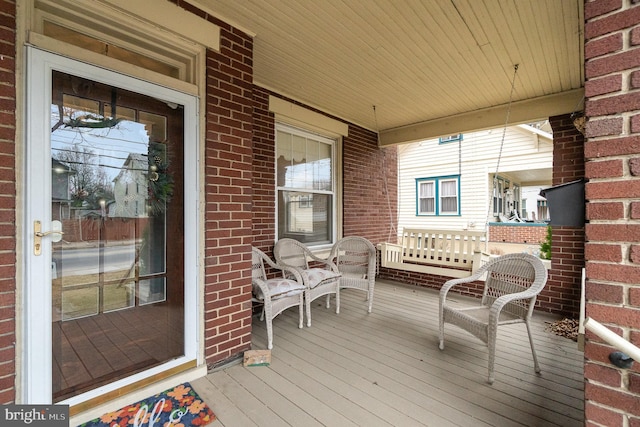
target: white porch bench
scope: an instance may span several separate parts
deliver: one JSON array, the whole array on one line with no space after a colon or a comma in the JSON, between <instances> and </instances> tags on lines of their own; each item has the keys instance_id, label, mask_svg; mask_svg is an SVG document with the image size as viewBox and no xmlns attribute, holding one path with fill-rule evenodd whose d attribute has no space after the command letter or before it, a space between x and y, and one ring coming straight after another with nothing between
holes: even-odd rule
<instances>
[{"instance_id":1,"label":"white porch bench","mask_svg":"<svg viewBox=\"0 0 640 427\"><path fill-rule=\"evenodd\" d=\"M402 244L380 243L378 247L381 253L381 267L460 278L469 276L481 266L481 259L482 253L480 248L481 240L486 234L482 231L454 230L404 229L402 233Z\"/></svg>"}]
</instances>

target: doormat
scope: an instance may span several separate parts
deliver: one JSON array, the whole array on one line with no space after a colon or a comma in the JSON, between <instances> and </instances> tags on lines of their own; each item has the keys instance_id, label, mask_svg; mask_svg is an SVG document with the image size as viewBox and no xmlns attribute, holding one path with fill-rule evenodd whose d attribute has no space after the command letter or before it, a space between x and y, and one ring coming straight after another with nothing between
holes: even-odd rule
<instances>
[{"instance_id":1,"label":"doormat","mask_svg":"<svg viewBox=\"0 0 640 427\"><path fill-rule=\"evenodd\" d=\"M203 401L189 383L187 382L116 411L105 414L100 417L80 425L77 427L114 427L127 426L132 427L155 426L159 427L184 426L204 426L214 421L216 418L212 410Z\"/></svg>"}]
</instances>

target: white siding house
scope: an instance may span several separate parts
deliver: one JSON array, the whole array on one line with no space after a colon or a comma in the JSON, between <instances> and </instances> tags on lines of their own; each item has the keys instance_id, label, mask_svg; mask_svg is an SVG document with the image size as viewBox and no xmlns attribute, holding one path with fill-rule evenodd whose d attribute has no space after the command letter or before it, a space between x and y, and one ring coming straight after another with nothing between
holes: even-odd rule
<instances>
[{"instance_id":1,"label":"white siding house","mask_svg":"<svg viewBox=\"0 0 640 427\"><path fill-rule=\"evenodd\" d=\"M405 228L486 230L487 223L503 220L514 210L522 215L522 187L547 187L551 185L552 175L552 136L543 123L532 125L521 125L462 134L399 146L398 166L399 174L398 232Z\"/></svg>"},{"instance_id":2,"label":"white siding house","mask_svg":"<svg viewBox=\"0 0 640 427\"><path fill-rule=\"evenodd\" d=\"M135 218L147 216L146 204L148 196L148 175L149 163L146 155L134 153L128 155L118 175L113 179L114 185L114 197L115 201L110 211L110 216L115 217Z\"/></svg>"}]
</instances>

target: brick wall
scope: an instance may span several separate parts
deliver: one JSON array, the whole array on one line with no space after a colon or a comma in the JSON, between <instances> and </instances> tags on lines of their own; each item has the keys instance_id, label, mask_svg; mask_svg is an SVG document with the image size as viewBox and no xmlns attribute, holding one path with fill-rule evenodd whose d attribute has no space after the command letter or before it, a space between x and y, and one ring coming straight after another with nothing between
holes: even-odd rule
<instances>
[{"instance_id":1,"label":"brick wall","mask_svg":"<svg viewBox=\"0 0 640 427\"><path fill-rule=\"evenodd\" d=\"M522 223L514 225L508 225L504 223L496 223L494 224L489 224L489 236L490 242L517 243L521 243L533 245L538 245L545 240L547 232L547 228L546 224L526 224Z\"/></svg>"},{"instance_id":2,"label":"brick wall","mask_svg":"<svg viewBox=\"0 0 640 427\"><path fill-rule=\"evenodd\" d=\"M258 87L254 87L254 108L253 117L254 121L253 150L253 209L252 213L253 223L253 245L271 255L271 251L276 238L276 214L275 147L275 122L273 114L269 112L269 92Z\"/></svg>"},{"instance_id":3,"label":"brick wall","mask_svg":"<svg viewBox=\"0 0 640 427\"><path fill-rule=\"evenodd\" d=\"M393 147L381 149L377 147L377 134L350 124L348 136L344 138L343 155L343 191L344 203L343 210L344 224L343 236L361 236L367 238L374 244L385 242L394 237L397 224L397 148Z\"/></svg>"},{"instance_id":4,"label":"brick wall","mask_svg":"<svg viewBox=\"0 0 640 427\"><path fill-rule=\"evenodd\" d=\"M584 227L552 226L552 248L551 267L547 284L538 299L540 305L555 313L561 313L577 318L579 314L579 307L582 273L584 265L585 238ZM552 181L553 185L558 185L584 178L585 174L584 147L584 137L576 128L570 115L550 117L550 124L553 130L553 172Z\"/></svg>"},{"instance_id":5,"label":"brick wall","mask_svg":"<svg viewBox=\"0 0 640 427\"><path fill-rule=\"evenodd\" d=\"M585 150L587 183L586 190L588 223L586 227L586 282L587 315L603 323L616 333L640 346L640 251L636 242L640 241L640 134L640 2L636 0L596 0L585 3L585 85L587 125ZM614 349L588 331L585 352L585 411L588 424L640 426L640 368L637 361L631 370L618 369L607 358Z\"/></svg>"},{"instance_id":6,"label":"brick wall","mask_svg":"<svg viewBox=\"0 0 640 427\"><path fill-rule=\"evenodd\" d=\"M16 369L15 360L16 324L15 320L16 314L16 218L16 176L15 139L16 119L15 115L16 103L16 89L15 85L16 61L16 5L14 1L0 0L0 164L0 227L3 231L0 238L0 403L13 403L16 397L15 382Z\"/></svg>"},{"instance_id":7,"label":"brick wall","mask_svg":"<svg viewBox=\"0 0 640 427\"><path fill-rule=\"evenodd\" d=\"M249 348L251 341L251 295L250 246L252 242L252 173L253 73L253 39L230 26L211 17L203 15L221 27L221 43L220 52L208 51L206 61L207 87L206 104L205 180L204 184L205 196L204 266L205 282L205 358L210 367L236 357Z\"/></svg>"},{"instance_id":8,"label":"brick wall","mask_svg":"<svg viewBox=\"0 0 640 427\"><path fill-rule=\"evenodd\" d=\"M389 268L379 267L379 273L378 277L385 279L392 280L412 285L433 289L439 291L443 284L452 278L450 277L432 274L413 272ZM473 282L463 286L459 286L456 291L463 295L474 297L481 297L484 283L482 282ZM378 250L378 265L380 265L380 254Z\"/></svg>"}]
</instances>

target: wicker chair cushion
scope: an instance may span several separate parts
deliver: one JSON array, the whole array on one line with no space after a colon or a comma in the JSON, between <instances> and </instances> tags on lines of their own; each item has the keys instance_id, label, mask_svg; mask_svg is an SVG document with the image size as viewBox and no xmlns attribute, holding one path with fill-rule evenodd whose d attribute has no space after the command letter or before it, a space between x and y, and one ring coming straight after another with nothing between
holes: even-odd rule
<instances>
[{"instance_id":1,"label":"wicker chair cushion","mask_svg":"<svg viewBox=\"0 0 640 427\"><path fill-rule=\"evenodd\" d=\"M312 289L325 282L332 281L341 276L340 274L332 271L319 268L310 268L302 271L301 273L306 276L306 281Z\"/></svg>"},{"instance_id":2,"label":"wicker chair cushion","mask_svg":"<svg viewBox=\"0 0 640 427\"><path fill-rule=\"evenodd\" d=\"M281 297L296 295L304 291L305 287L294 280L282 278L273 278L265 281L272 299L283 298ZM253 287L254 294L258 300L264 300L264 296L259 286L255 285Z\"/></svg>"}]
</instances>

